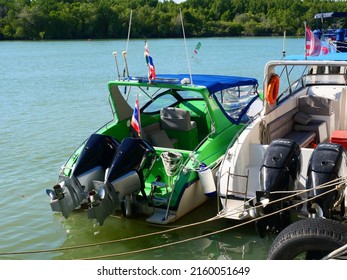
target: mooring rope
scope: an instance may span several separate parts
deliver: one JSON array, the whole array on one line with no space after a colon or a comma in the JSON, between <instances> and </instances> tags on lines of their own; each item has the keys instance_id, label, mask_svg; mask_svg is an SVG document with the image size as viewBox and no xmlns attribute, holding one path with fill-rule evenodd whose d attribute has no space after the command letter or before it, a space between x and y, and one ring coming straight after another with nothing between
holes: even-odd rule
<instances>
[{"instance_id":1,"label":"mooring rope","mask_svg":"<svg viewBox=\"0 0 347 280\"><path fill-rule=\"evenodd\" d=\"M269 202L268 205L278 202L282 200L286 200L291 197L315 189L320 189L335 186L335 188L326 191L313 197L298 202L274 212L257 217L236 225L201 235L170 243L137 250L130 251L106 255L98 256L87 258L83 258L83 260L99 259L122 256L131 254L135 254L158 249L179 244L182 243L191 241L227 231L252 223L256 221L296 207L305 203L311 200L313 200L330 192L336 191L336 189L341 188L341 184L336 186L337 181L345 182L346 177L339 178L311 189L296 191L290 191L287 193L296 192L291 195L275 200ZM57 252L69 250L86 248L105 245L133 240L170 232L211 222L226 217L231 212L240 207L234 207L232 210L217 214L216 216L206 220L175 227L167 229L162 231L149 233L136 236L128 237L119 239L73 246L59 248L13 252L0 252L0 256L44 253ZM255 209L262 206L255 206L246 210ZM239 210L240 214L245 210ZM270 192L274 194L279 192Z\"/></svg>"},{"instance_id":2,"label":"mooring rope","mask_svg":"<svg viewBox=\"0 0 347 280\"><path fill-rule=\"evenodd\" d=\"M48 249L36 250L29 251L7 252L0 252L0 256L9 255L31 254L42 253L56 252L68 250L79 249L98 246L111 244L115 243L122 242L148 237L155 235L166 233L180 229L183 229L191 226L195 226L209 222L215 220L215 217L210 218L210 219L194 223L167 229L162 231L149 233L135 236L129 237L113 240L105 241L94 243L90 243L88 244L71 246L59 248Z\"/></svg>"},{"instance_id":3,"label":"mooring rope","mask_svg":"<svg viewBox=\"0 0 347 280\"><path fill-rule=\"evenodd\" d=\"M346 254L347 252L347 244L344 245L333 251L323 258L320 260L327 260L340 257L341 256Z\"/></svg>"},{"instance_id":4,"label":"mooring rope","mask_svg":"<svg viewBox=\"0 0 347 280\"><path fill-rule=\"evenodd\" d=\"M208 233L193 237L182 240L177 241L166 244L136 250L118 253L111 254L92 257L82 258L82 260L90 260L103 259L113 257L118 257L131 254L135 254L142 253L148 251L159 249L187 242L192 241L212 235L221 233L249 224L261 219L271 216L298 206L308 201L327 194L328 192L335 191L335 189L333 189L318 195L313 198L307 200L301 201L297 203L268 214L265 214L259 217L249 220L237 225L232 226L219 230ZM214 218L222 218L217 216Z\"/></svg>"}]
</instances>

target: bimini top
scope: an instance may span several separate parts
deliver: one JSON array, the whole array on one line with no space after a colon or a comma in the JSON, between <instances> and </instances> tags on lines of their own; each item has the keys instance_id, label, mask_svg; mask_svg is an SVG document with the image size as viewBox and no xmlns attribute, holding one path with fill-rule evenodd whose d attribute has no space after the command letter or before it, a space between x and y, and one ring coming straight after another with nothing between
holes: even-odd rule
<instances>
[{"instance_id":1,"label":"bimini top","mask_svg":"<svg viewBox=\"0 0 347 280\"><path fill-rule=\"evenodd\" d=\"M330 12L326 13L319 13L314 16L315 19L328 18L343 18L347 17L347 12Z\"/></svg>"},{"instance_id":2,"label":"bimini top","mask_svg":"<svg viewBox=\"0 0 347 280\"><path fill-rule=\"evenodd\" d=\"M283 59L286 60L299 60L318 61L347 61L347 52L345 53L339 52L341 53L330 53L325 55L313 56L307 56L306 58L304 54L300 55L295 55L287 56Z\"/></svg>"},{"instance_id":3,"label":"bimini top","mask_svg":"<svg viewBox=\"0 0 347 280\"><path fill-rule=\"evenodd\" d=\"M154 83L164 83L185 84L189 85L190 77L192 77L192 84L195 86L203 86L207 88L210 93L214 93L218 91L232 87L240 86L253 85L257 85L258 83L257 79L248 77L247 77L216 75L198 74L194 74L191 76L188 74L158 74L155 80L151 81Z\"/></svg>"}]
</instances>

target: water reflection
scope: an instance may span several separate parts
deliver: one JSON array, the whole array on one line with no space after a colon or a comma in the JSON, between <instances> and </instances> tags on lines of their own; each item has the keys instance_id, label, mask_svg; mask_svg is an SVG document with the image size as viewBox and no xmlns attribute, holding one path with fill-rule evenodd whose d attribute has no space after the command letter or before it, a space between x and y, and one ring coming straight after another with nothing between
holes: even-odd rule
<instances>
[{"instance_id":1,"label":"water reflection","mask_svg":"<svg viewBox=\"0 0 347 280\"><path fill-rule=\"evenodd\" d=\"M211 218L216 214L215 201L209 201L191 213L174 224L165 226L152 225L145 222L145 219L129 219L118 216L110 216L101 227L93 221L86 218L85 213L76 212L67 220L63 220L62 224L68 236L61 248L74 247L76 248L62 251L54 259L77 259L92 258L128 260L219 260L266 259L268 249L275 236L263 238L258 237L253 224L243 225L217 234L218 231L239 225L233 221L221 219L188 227L184 226ZM90 245L88 246L78 247L79 245Z\"/></svg>"}]
</instances>

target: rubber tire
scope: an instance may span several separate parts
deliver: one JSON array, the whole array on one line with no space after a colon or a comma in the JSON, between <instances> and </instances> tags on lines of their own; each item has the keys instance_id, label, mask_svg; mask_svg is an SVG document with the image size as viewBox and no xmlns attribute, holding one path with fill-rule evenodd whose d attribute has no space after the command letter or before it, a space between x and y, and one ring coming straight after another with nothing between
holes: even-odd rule
<instances>
[{"instance_id":1,"label":"rubber tire","mask_svg":"<svg viewBox=\"0 0 347 280\"><path fill-rule=\"evenodd\" d=\"M270 260L291 260L303 253L306 253L306 259L320 259L322 258L334 250L346 244L347 242L347 225L340 222L328 219L318 218L310 218L308 219L304 219L293 223L284 229L275 239L270 248L267 259Z\"/></svg>"}]
</instances>

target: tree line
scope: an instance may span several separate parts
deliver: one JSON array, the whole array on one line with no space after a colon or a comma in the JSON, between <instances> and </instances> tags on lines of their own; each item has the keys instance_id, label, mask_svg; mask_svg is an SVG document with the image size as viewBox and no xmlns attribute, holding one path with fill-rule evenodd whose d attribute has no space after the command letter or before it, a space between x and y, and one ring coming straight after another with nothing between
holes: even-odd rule
<instances>
[{"instance_id":1,"label":"tree line","mask_svg":"<svg viewBox=\"0 0 347 280\"><path fill-rule=\"evenodd\" d=\"M42 39L90 39L127 38L131 10L132 11L131 38L169 38L182 37L182 25L179 10L180 8L184 20L185 34L190 37L237 36L271 36L282 35L285 30L287 35L299 36L304 34L304 21L306 20L314 26L313 18L316 13L338 11L346 11L346 0L335 1L331 0L187 0L182 3L178 4L171 0L160 1L156 0L0 0L0 39L11 40L27 39L31 40Z\"/></svg>"}]
</instances>

